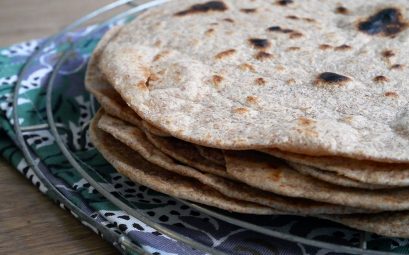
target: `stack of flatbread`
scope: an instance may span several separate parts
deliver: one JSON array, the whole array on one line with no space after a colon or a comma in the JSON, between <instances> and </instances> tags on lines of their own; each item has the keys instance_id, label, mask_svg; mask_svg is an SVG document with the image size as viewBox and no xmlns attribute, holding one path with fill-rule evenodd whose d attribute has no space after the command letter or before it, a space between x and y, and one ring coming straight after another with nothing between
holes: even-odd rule
<instances>
[{"instance_id":1,"label":"stack of flatbread","mask_svg":"<svg viewBox=\"0 0 409 255\"><path fill-rule=\"evenodd\" d=\"M103 107L92 122L90 133L95 146L118 171L137 182L169 195L240 213L309 215L333 220L356 228L390 236L409 237L409 202L409 31L408 27L409 8L406 0L386 1L291 0L279 1L247 0L233 1L175 0L145 12L128 25L113 28L103 37L92 56L87 72L86 86Z\"/></svg>"}]
</instances>

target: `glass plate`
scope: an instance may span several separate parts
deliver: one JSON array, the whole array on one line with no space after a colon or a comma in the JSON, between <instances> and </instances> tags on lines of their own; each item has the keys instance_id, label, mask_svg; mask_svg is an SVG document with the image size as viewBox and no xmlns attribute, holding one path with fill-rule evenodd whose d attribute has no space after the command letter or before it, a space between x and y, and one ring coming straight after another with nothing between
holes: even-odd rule
<instances>
[{"instance_id":1,"label":"glass plate","mask_svg":"<svg viewBox=\"0 0 409 255\"><path fill-rule=\"evenodd\" d=\"M302 217L290 216L261 216L234 214L217 209L173 198L148 189L143 186L131 182L125 177L117 173L101 156L89 142L87 133L90 119L95 113L98 106L94 99L85 90L83 82L87 63L91 51L100 37L110 24L132 19L144 10L163 4L166 0L154 1L132 1L134 7L102 23L89 28L78 43L63 45L64 53L59 58L50 78L46 98L43 102L38 102L43 108L41 121L36 125L45 125L53 135L60 149L70 164L97 190L117 206L131 215L170 237L188 244L195 248L214 254L237 253L240 247L228 247L221 245L217 245L217 237L224 236L228 233L233 233L237 244L241 242L248 242L250 237L288 251L293 248L299 250L298 242L304 244L305 252L312 253L320 248L356 254L397 254L389 252L383 252L379 244L391 246L397 240L355 230L328 221ZM75 134L77 138L75 143L70 143L71 139L66 139L67 134L66 130L70 128L70 119L66 119L64 113L67 109L61 108L61 101L68 101L82 100L69 111L76 115L75 119L82 120L81 127ZM77 21L51 40L50 43L58 43L59 36L70 32L99 15L98 11ZM106 16L112 10L130 1L119 1L102 9ZM16 121L16 130L20 134L25 127L20 127ZM20 142L24 143L26 152L30 149L20 137ZM206 226L212 229L204 229L203 222L207 222ZM18 120L18 110L14 119ZM401 244L408 241L400 240Z\"/></svg>"}]
</instances>

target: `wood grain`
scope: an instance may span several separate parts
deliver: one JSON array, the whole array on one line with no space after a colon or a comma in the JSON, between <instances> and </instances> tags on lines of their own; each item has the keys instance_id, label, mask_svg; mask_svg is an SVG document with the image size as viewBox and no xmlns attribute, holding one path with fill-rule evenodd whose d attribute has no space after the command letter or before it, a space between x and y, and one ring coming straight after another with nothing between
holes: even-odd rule
<instances>
[{"instance_id":1,"label":"wood grain","mask_svg":"<svg viewBox=\"0 0 409 255\"><path fill-rule=\"evenodd\" d=\"M118 252L106 242L80 223L70 214L60 208L45 197L27 180L2 159L0 159L0 254L117 254ZM62 0L0 0L0 47L24 40L42 37L55 33L65 25L94 9L110 2L106 0L72 0L68 1Z\"/></svg>"}]
</instances>

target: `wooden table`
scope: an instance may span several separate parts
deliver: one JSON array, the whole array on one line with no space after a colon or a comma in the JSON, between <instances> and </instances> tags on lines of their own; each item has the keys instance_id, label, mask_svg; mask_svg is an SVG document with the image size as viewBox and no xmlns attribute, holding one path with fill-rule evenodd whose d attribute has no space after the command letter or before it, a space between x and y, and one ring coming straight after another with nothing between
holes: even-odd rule
<instances>
[{"instance_id":1,"label":"wooden table","mask_svg":"<svg viewBox=\"0 0 409 255\"><path fill-rule=\"evenodd\" d=\"M76 220L67 212L61 209L46 198L27 180L2 159L0 159L0 254L117 254L118 252L106 242ZM0 46L6 46L13 43L34 38L44 37L56 32L67 24L98 7L111 2L106 0L0 0Z\"/></svg>"}]
</instances>

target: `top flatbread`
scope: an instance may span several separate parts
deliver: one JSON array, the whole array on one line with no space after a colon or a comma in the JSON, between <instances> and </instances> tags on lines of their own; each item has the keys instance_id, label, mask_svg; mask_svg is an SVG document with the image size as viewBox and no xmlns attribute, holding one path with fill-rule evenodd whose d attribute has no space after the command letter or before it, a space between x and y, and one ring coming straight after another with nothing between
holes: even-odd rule
<instances>
[{"instance_id":1,"label":"top flatbread","mask_svg":"<svg viewBox=\"0 0 409 255\"><path fill-rule=\"evenodd\" d=\"M409 15L407 0L341 1L335 0L273 1L253 0L235 1L176 1L148 11L126 26L109 44L103 52L99 66L109 81L135 111L144 119L175 137L203 145L227 149L247 149L275 147L288 151L312 155L339 155L363 159L393 162L409 162L409 121L408 104L409 32L406 19Z\"/></svg>"}]
</instances>

